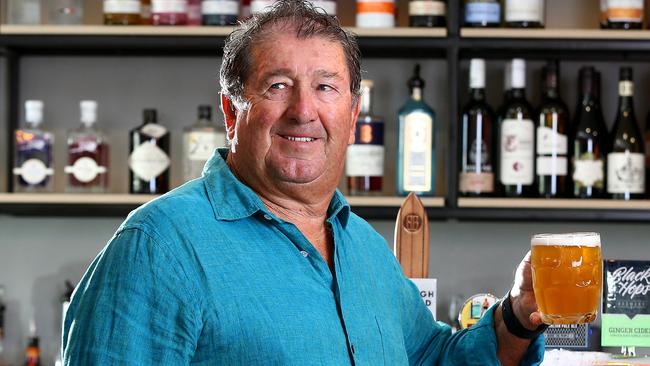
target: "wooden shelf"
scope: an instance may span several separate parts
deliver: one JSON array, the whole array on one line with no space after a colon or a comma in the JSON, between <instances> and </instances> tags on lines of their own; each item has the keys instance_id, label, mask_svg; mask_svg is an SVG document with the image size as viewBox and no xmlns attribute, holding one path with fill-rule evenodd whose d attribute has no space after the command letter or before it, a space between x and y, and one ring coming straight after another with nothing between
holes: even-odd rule
<instances>
[{"instance_id":1,"label":"wooden shelf","mask_svg":"<svg viewBox=\"0 0 650 366\"><path fill-rule=\"evenodd\" d=\"M650 210L650 200L641 200L627 201L600 199L598 200L574 199L531 199L509 198L458 198L458 208L489 208L512 209L559 209L582 210Z\"/></svg>"},{"instance_id":2,"label":"wooden shelf","mask_svg":"<svg viewBox=\"0 0 650 366\"><path fill-rule=\"evenodd\" d=\"M394 207L399 208L407 197L391 197L385 196L363 197L355 196L353 197L346 197L349 204L353 207L363 206L368 207ZM441 197L420 197L421 200L425 208L440 208L445 206L445 200Z\"/></svg>"},{"instance_id":3,"label":"wooden shelf","mask_svg":"<svg viewBox=\"0 0 650 366\"><path fill-rule=\"evenodd\" d=\"M0 195L0 204L33 204L56 205L139 205L147 202L154 198L159 197L156 195L143 195L121 194L74 194L52 193L33 194L25 193L5 193Z\"/></svg>"},{"instance_id":4,"label":"wooden shelf","mask_svg":"<svg viewBox=\"0 0 650 366\"><path fill-rule=\"evenodd\" d=\"M210 36L225 37L231 33L234 27L196 26L177 26L173 27L151 26L114 26L92 25L65 26L43 25L12 25L2 24L0 28L0 35L29 35L52 36L68 35L81 36L177 36L187 37ZM398 27L394 28L346 28L361 37L391 37L444 38L448 35L446 28L419 28Z\"/></svg>"},{"instance_id":5,"label":"wooden shelf","mask_svg":"<svg viewBox=\"0 0 650 366\"><path fill-rule=\"evenodd\" d=\"M566 39L589 40L650 40L650 30L612 30L590 29L518 29L496 28L461 28L460 34L462 38L486 38L509 39Z\"/></svg>"}]
</instances>

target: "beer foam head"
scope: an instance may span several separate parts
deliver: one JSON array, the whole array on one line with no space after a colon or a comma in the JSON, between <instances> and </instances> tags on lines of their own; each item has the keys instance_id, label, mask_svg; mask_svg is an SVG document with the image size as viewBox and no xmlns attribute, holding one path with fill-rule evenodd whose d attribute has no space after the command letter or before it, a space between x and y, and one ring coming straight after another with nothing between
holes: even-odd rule
<instances>
[{"instance_id":1,"label":"beer foam head","mask_svg":"<svg viewBox=\"0 0 650 366\"><path fill-rule=\"evenodd\" d=\"M601 247L600 235L598 233L590 232L577 232L575 233L553 234L538 234L533 236L531 240L531 245L534 246L548 245L555 246L578 246Z\"/></svg>"}]
</instances>

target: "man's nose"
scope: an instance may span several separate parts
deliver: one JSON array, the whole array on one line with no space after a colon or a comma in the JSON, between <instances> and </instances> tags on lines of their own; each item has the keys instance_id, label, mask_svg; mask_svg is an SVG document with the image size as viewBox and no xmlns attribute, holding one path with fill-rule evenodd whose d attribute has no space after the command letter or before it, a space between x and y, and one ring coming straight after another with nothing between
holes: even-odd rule
<instances>
[{"instance_id":1,"label":"man's nose","mask_svg":"<svg viewBox=\"0 0 650 366\"><path fill-rule=\"evenodd\" d=\"M314 91L305 87L299 87L294 89L290 103L290 104L287 110L288 117L298 123L306 123L316 121L318 118L316 96Z\"/></svg>"}]
</instances>

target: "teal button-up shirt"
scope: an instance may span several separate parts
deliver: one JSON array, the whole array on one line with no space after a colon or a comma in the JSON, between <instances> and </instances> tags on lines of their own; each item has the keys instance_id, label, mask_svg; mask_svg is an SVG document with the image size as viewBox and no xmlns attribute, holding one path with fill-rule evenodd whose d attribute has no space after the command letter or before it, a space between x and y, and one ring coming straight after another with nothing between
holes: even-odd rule
<instances>
[{"instance_id":1,"label":"teal button-up shirt","mask_svg":"<svg viewBox=\"0 0 650 366\"><path fill-rule=\"evenodd\" d=\"M207 164L202 178L190 182L132 212L107 245L90 266L76 290L64 321L63 358L66 365L405 365L498 365L492 310L473 328L452 335L449 326L434 321L414 285L406 278L384 239L366 222L354 214L340 192L336 192L331 201L327 219L334 241L334 275L317 251L293 224L283 221L268 210L257 195L233 175L225 162L226 150L219 150ZM529 348L524 365L539 364L543 353L543 340L540 336Z\"/></svg>"}]
</instances>

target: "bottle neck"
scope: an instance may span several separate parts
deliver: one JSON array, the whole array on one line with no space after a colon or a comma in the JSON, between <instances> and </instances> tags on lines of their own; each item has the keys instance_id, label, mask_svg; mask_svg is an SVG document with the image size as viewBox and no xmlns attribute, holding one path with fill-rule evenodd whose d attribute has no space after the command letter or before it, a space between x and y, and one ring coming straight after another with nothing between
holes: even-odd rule
<instances>
[{"instance_id":1,"label":"bottle neck","mask_svg":"<svg viewBox=\"0 0 650 366\"><path fill-rule=\"evenodd\" d=\"M368 90L363 90L359 99L360 106L360 114L364 114L367 115L371 114L371 106L372 108L371 99L371 89L366 89Z\"/></svg>"},{"instance_id":2,"label":"bottle neck","mask_svg":"<svg viewBox=\"0 0 650 366\"><path fill-rule=\"evenodd\" d=\"M514 99L525 99L525 89L523 88L512 88L510 92L511 92L511 98Z\"/></svg>"},{"instance_id":3,"label":"bottle neck","mask_svg":"<svg viewBox=\"0 0 650 366\"><path fill-rule=\"evenodd\" d=\"M559 90L556 88L545 88L543 91L543 97L547 99L558 99L560 98L559 94Z\"/></svg>"},{"instance_id":4,"label":"bottle neck","mask_svg":"<svg viewBox=\"0 0 650 366\"><path fill-rule=\"evenodd\" d=\"M633 113L633 82L623 80L619 82L619 112L627 111Z\"/></svg>"},{"instance_id":5,"label":"bottle neck","mask_svg":"<svg viewBox=\"0 0 650 366\"><path fill-rule=\"evenodd\" d=\"M418 87L413 87L411 91L411 98L416 101L421 101L422 99L422 89Z\"/></svg>"},{"instance_id":6,"label":"bottle neck","mask_svg":"<svg viewBox=\"0 0 650 366\"><path fill-rule=\"evenodd\" d=\"M485 89L483 88L473 88L471 89L470 90L470 96L471 100L478 101L484 101L485 99Z\"/></svg>"}]
</instances>

